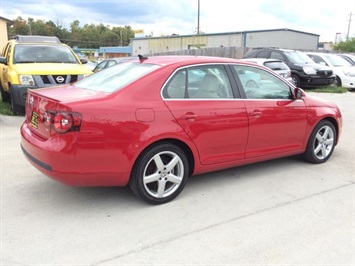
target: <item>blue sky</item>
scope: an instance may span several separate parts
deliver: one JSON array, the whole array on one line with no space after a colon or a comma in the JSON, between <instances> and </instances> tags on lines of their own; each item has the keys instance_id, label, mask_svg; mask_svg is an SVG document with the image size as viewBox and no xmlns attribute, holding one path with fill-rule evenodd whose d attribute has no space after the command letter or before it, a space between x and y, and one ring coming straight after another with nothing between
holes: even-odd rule
<instances>
[{"instance_id":1,"label":"blue sky","mask_svg":"<svg viewBox=\"0 0 355 266\"><path fill-rule=\"evenodd\" d=\"M179 34L183 35L194 34L197 28L198 14L198 0L78 0L0 0L0 16L13 20L19 16L25 19L32 18L36 20L41 19L47 21L51 20L68 28L73 20L79 20L81 26L88 24L101 24L115 26L130 26L134 29L143 29L145 34L152 34L157 37L163 35ZM342 34L337 37L345 39L348 31L349 25L350 11L353 15L349 33L349 37L355 37L355 0L252 0L244 1L230 0L200 0L200 31L207 33L213 33L286 28L313 33L320 35L320 41L334 41L337 32Z\"/></svg>"}]
</instances>

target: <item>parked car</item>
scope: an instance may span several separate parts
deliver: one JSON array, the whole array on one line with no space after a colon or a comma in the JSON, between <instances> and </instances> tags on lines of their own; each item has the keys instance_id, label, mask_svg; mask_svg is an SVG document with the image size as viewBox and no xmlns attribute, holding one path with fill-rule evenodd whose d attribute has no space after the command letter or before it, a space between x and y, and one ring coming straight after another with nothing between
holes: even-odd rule
<instances>
[{"instance_id":1,"label":"parked car","mask_svg":"<svg viewBox=\"0 0 355 266\"><path fill-rule=\"evenodd\" d=\"M252 58L249 58L245 59L239 59L242 60L254 63L265 66L271 69L283 77L288 81L292 83L293 83L293 80L291 76L291 70L282 60L276 59L253 58Z\"/></svg>"},{"instance_id":2,"label":"parked car","mask_svg":"<svg viewBox=\"0 0 355 266\"><path fill-rule=\"evenodd\" d=\"M349 54L337 54L347 60L351 65L355 65L355 55Z\"/></svg>"},{"instance_id":3,"label":"parked car","mask_svg":"<svg viewBox=\"0 0 355 266\"><path fill-rule=\"evenodd\" d=\"M83 66L85 66L92 71L94 70L98 63L94 61L88 60L87 59L87 63Z\"/></svg>"},{"instance_id":4,"label":"parked car","mask_svg":"<svg viewBox=\"0 0 355 266\"><path fill-rule=\"evenodd\" d=\"M307 53L315 62L331 67L333 72L336 76L336 85L344 87L350 89L355 89L355 67L345 59L339 55L327 53L321 53L309 52Z\"/></svg>"},{"instance_id":5,"label":"parked car","mask_svg":"<svg viewBox=\"0 0 355 266\"><path fill-rule=\"evenodd\" d=\"M332 72L331 68L326 66L317 64L303 52L295 50L274 48L256 48L250 50L245 54L243 58L269 58L278 59L284 61L288 66L291 70L291 75L293 82L297 87L306 88L310 88L317 87L326 86L334 84L335 80L335 76Z\"/></svg>"},{"instance_id":6,"label":"parked car","mask_svg":"<svg viewBox=\"0 0 355 266\"><path fill-rule=\"evenodd\" d=\"M83 65L87 63L87 59L79 59L72 49L68 45L61 43L57 37L51 36L18 35L8 41L2 52L0 59L0 88L2 101L6 102L10 102L13 114L19 114L23 115L25 112L25 101L28 89L40 88L71 83L86 77L93 72Z\"/></svg>"},{"instance_id":7,"label":"parked car","mask_svg":"<svg viewBox=\"0 0 355 266\"><path fill-rule=\"evenodd\" d=\"M117 58L113 58L105 59L99 62L93 70L94 73L98 72L102 70L117 64L118 63L122 63L128 60L134 59L133 58L133 57L119 57Z\"/></svg>"},{"instance_id":8,"label":"parked car","mask_svg":"<svg viewBox=\"0 0 355 266\"><path fill-rule=\"evenodd\" d=\"M268 68L243 61L228 58L189 56L159 56L150 58L144 57L118 64L70 85L29 91L26 102L26 116L21 128L21 146L25 156L34 167L55 180L72 186L124 186L128 184L137 196L152 204L160 204L172 201L183 189L189 176L291 155L302 154L304 159L312 163L323 163L330 158L338 142L342 126L341 112L335 104L309 95L286 81L276 73ZM247 71L249 76L261 77L258 87L248 87L240 79Z\"/></svg>"}]
</instances>

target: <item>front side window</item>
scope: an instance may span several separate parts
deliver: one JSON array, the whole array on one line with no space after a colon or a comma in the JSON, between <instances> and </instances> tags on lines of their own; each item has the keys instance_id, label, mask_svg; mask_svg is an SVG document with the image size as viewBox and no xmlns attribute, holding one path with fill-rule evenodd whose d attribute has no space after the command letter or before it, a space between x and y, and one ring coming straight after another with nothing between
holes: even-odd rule
<instances>
[{"instance_id":1,"label":"front side window","mask_svg":"<svg viewBox=\"0 0 355 266\"><path fill-rule=\"evenodd\" d=\"M294 64L301 63L313 63L312 59L306 54L300 51L285 51L284 53L288 60Z\"/></svg>"},{"instance_id":2,"label":"front side window","mask_svg":"<svg viewBox=\"0 0 355 266\"><path fill-rule=\"evenodd\" d=\"M264 70L259 68L242 65L235 65L234 69L236 73L244 91L247 99L291 99L291 90L288 84L284 82L276 76Z\"/></svg>"},{"instance_id":3,"label":"front side window","mask_svg":"<svg viewBox=\"0 0 355 266\"><path fill-rule=\"evenodd\" d=\"M190 98L193 99L220 99L233 98L233 95L230 83L224 65L212 65L208 66L205 65L201 66L195 66L180 70L174 73L162 91L165 98L176 99Z\"/></svg>"},{"instance_id":4,"label":"front side window","mask_svg":"<svg viewBox=\"0 0 355 266\"><path fill-rule=\"evenodd\" d=\"M311 59L315 62L320 64L327 65L327 64L320 56L314 55L310 54L312 55L309 55Z\"/></svg>"}]
</instances>

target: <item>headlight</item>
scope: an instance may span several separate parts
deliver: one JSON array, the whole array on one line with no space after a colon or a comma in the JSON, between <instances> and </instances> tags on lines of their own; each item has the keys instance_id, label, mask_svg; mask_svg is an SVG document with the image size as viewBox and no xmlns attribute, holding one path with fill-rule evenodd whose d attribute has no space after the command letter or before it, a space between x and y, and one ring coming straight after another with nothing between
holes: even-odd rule
<instances>
[{"instance_id":1,"label":"headlight","mask_svg":"<svg viewBox=\"0 0 355 266\"><path fill-rule=\"evenodd\" d=\"M20 84L23 85L35 85L35 83L33 77L30 75L19 75Z\"/></svg>"},{"instance_id":2,"label":"headlight","mask_svg":"<svg viewBox=\"0 0 355 266\"><path fill-rule=\"evenodd\" d=\"M315 69L311 67L303 67L303 71L307 74L310 75L315 75L316 73L316 69Z\"/></svg>"},{"instance_id":3,"label":"headlight","mask_svg":"<svg viewBox=\"0 0 355 266\"><path fill-rule=\"evenodd\" d=\"M354 77L355 77L355 72L345 71L342 72L347 76Z\"/></svg>"}]
</instances>

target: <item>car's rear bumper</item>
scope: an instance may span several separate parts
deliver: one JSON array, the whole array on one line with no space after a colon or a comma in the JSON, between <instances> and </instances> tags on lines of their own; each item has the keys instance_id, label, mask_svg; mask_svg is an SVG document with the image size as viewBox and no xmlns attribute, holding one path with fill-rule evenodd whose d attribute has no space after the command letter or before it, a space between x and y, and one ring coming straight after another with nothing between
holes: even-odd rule
<instances>
[{"instance_id":1,"label":"car's rear bumper","mask_svg":"<svg viewBox=\"0 0 355 266\"><path fill-rule=\"evenodd\" d=\"M21 147L25 156L31 164L41 172L51 178L61 183L72 186L125 186L129 180L129 171L124 171L123 167L119 167L119 155L115 158L111 158L111 162L98 160L95 152L82 150L76 146L77 140L74 136L63 137L63 135L59 138L44 140L37 136L30 129L25 121L21 128Z\"/></svg>"}]
</instances>

